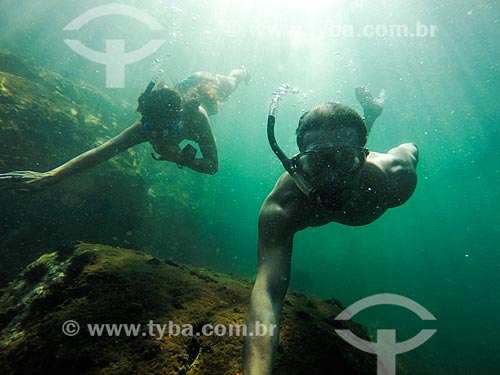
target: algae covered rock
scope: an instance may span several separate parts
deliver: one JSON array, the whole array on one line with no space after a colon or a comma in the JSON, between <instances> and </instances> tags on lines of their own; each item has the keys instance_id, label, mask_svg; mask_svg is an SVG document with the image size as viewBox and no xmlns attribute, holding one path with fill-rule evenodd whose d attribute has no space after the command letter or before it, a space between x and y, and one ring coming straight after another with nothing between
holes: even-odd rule
<instances>
[{"instance_id":1,"label":"algae covered rock","mask_svg":"<svg viewBox=\"0 0 500 375\"><path fill-rule=\"evenodd\" d=\"M131 124L136 118L133 106L112 99L98 90L82 82L73 82L55 73L38 67L5 50L0 50L0 173L16 170L47 171L112 137ZM13 278L20 269L41 255L34 250L42 243L48 247L77 238L89 241L113 243L112 238L132 239L125 234L135 229L132 223L141 221L148 209L147 187L143 179L137 153L130 149L118 157L87 172L73 177L41 193L22 195L0 190L0 205L3 211L0 220L0 250L3 266L0 271L0 286Z\"/></svg>"},{"instance_id":2,"label":"algae covered rock","mask_svg":"<svg viewBox=\"0 0 500 375\"><path fill-rule=\"evenodd\" d=\"M177 259L208 258L212 249L204 249L204 240L192 235L197 229L205 227L204 218L195 213L204 207L200 195L206 193L209 177L203 178L185 170L181 171L172 163L158 163L150 159L148 145L139 145L87 171L70 177L43 191L31 194L16 194L0 189L0 253L3 261L0 270L0 288L15 277L21 269L39 257L44 250L75 239L118 246L143 248L158 253L157 249ZM24 59L0 47L0 173L23 170L47 171L96 146L116 135L137 120L136 105L124 102L84 82L65 78L54 72L37 66L35 62Z\"/></svg>"},{"instance_id":3,"label":"algae covered rock","mask_svg":"<svg viewBox=\"0 0 500 375\"><path fill-rule=\"evenodd\" d=\"M81 243L67 245L45 255L22 271L0 296L0 373L25 375L48 373L89 374L179 374L234 375L241 371L243 337L234 330L231 337L229 330L244 323L252 284L234 277L155 258L138 251ZM333 319L341 310L337 302L325 301L291 292L286 299L275 374L375 374L377 361L374 356L355 350L337 336L334 331L337 324ZM363 328L351 322L342 322L343 326L366 338Z\"/></svg>"}]
</instances>

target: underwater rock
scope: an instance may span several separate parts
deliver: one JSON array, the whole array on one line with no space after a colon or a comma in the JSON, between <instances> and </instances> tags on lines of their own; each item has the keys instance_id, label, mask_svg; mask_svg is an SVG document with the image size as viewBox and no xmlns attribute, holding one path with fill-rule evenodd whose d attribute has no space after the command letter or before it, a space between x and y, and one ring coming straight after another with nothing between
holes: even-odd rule
<instances>
[{"instance_id":1,"label":"underwater rock","mask_svg":"<svg viewBox=\"0 0 500 375\"><path fill-rule=\"evenodd\" d=\"M130 149L118 157L87 172L73 177L45 191L34 194L14 194L0 190L0 205L2 209L0 220L0 253L2 257L2 266L0 270L0 286L15 277L19 270L39 257L41 247L52 247L77 239L114 244L127 240L134 247L134 237L125 234L135 229L132 223L142 222L147 215L148 205L147 186L142 175L137 153ZM100 91L81 82L74 82L24 60L12 53L0 48L0 173L16 170L46 171L59 165L115 135L121 130L133 123L137 117L131 104L125 109L122 103L116 102ZM111 241L115 237L120 240Z\"/></svg>"},{"instance_id":2,"label":"underwater rock","mask_svg":"<svg viewBox=\"0 0 500 375\"><path fill-rule=\"evenodd\" d=\"M241 371L243 337L225 335L221 336L206 336L202 334L206 324L216 325L243 324L246 315L252 284L238 278L168 261L163 262L135 250L81 243L68 256L60 257L57 252L44 255L28 268L43 265L46 272L39 275L38 281L25 281L26 269L11 283L0 297L0 373L29 375L46 373L83 374L161 374L233 375ZM285 306L280 342L274 375L307 374L376 374L376 357L353 348L337 336L329 319L341 311L337 306L296 292L289 292ZM142 325L136 335L91 335L88 324L117 324ZM343 323L356 334L367 339L366 332L357 324L348 321ZM80 329L79 333L71 336L68 327L68 321L78 322ZM153 324L167 324L165 334L148 330ZM183 328L191 326L190 336L177 335L174 324ZM398 374L407 374L404 370L398 368ZM68 329L68 335L63 334L63 326Z\"/></svg>"},{"instance_id":3,"label":"underwater rock","mask_svg":"<svg viewBox=\"0 0 500 375\"><path fill-rule=\"evenodd\" d=\"M38 258L46 250L78 240L135 248L162 249L163 255L180 261L211 256L211 249L203 250L205 241L192 235L198 227L205 228L205 219L195 212L206 208L198 192L203 191L206 179L166 163L158 163L149 157L149 152L142 152L147 145L141 145L85 172L71 177L43 191L31 194L16 194L0 189L0 255L3 263L0 269L0 288L15 277L21 269ZM137 120L136 103L127 103L84 82L63 77L59 74L38 66L34 58L22 58L0 47L0 173L23 170L46 171L55 167L113 137ZM61 251L62 258L71 253L69 248Z\"/></svg>"}]
</instances>

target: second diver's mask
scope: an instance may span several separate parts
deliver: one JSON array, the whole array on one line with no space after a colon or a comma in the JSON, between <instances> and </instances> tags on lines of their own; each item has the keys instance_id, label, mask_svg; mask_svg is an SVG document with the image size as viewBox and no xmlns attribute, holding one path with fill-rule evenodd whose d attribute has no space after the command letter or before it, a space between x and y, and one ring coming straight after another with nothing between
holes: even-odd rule
<instances>
[{"instance_id":1,"label":"second diver's mask","mask_svg":"<svg viewBox=\"0 0 500 375\"><path fill-rule=\"evenodd\" d=\"M347 143L329 142L309 145L306 150L297 154L291 158L287 157L277 143L274 132L277 106L281 98L291 92L296 94L298 89L291 89L290 85L286 84L281 86L273 95L269 111L267 126L268 139L271 147L287 171L294 180L298 188L307 196L317 203L334 210L343 204L339 200L337 190L348 177L355 175L364 167L368 153L368 149Z\"/></svg>"},{"instance_id":2,"label":"second diver's mask","mask_svg":"<svg viewBox=\"0 0 500 375\"><path fill-rule=\"evenodd\" d=\"M149 115L145 114L143 111L146 106L146 102L150 100L153 90L156 85L155 80L151 80L143 94L138 98L139 104L138 111L141 111L142 116L141 121L143 125L143 129L147 132L153 133L157 133L163 136L180 136L180 125L181 121L180 118L171 118L166 121L159 120L152 121Z\"/></svg>"}]
</instances>

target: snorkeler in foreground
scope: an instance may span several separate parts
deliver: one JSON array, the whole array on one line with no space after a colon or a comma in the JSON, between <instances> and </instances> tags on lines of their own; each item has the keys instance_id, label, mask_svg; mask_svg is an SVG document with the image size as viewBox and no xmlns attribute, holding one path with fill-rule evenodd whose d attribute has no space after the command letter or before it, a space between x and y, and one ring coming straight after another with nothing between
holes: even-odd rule
<instances>
[{"instance_id":1,"label":"snorkeler in foreground","mask_svg":"<svg viewBox=\"0 0 500 375\"><path fill-rule=\"evenodd\" d=\"M131 147L144 142L150 142L158 155L152 154L154 159L176 163L181 168L185 166L201 173L214 174L218 171L217 147L208 116L219 111L222 101L228 98L242 80L248 82L249 74L244 67L232 71L226 76L203 72L196 73L173 88L151 82L144 93L139 98L138 112L142 115L141 119L119 134L105 143L78 156L58 167L46 172L18 171L0 174L0 189L8 189L14 191L37 191L54 184L70 176L88 169L117 155ZM196 158L197 149L188 143L182 150L179 145L184 140L194 141L198 144L202 157ZM189 86L181 83L189 80ZM195 79L202 74L203 79Z\"/></svg>"},{"instance_id":2,"label":"snorkeler in foreground","mask_svg":"<svg viewBox=\"0 0 500 375\"><path fill-rule=\"evenodd\" d=\"M387 209L404 204L414 192L417 181L416 168L418 160L418 148L413 144L407 142L384 153L368 151L364 146L375 119L382 113L382 105L364 88L357 88L356 95L364 111L365 120L352 108L336 103L326 103L315 107L301 116L297 130L297 142L300 152L289 160L278 146L274 137L275 116L272 105L268 120L268 135L271 146L287 171L281 176L261 207L258 229L258 263L257 276L251 296L249 311L246 322L248 333L245 338L243 367L245 375L268 375L272 373L274 359L279 340L279 327L284 299L289 283L294 234L308 227L321 226L331 222L352 226L366 225L379 218ZM255 334L256 321L267 326L267 335L259 336Z\"/></svg>"}]
</instances>

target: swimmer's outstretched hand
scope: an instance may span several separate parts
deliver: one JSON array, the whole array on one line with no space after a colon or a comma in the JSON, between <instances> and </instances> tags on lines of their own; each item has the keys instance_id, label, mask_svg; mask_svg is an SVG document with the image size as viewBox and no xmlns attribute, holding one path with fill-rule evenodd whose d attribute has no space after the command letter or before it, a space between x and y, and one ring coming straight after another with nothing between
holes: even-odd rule
<instances>
[{"instance_id":1,"label":"swimmer's outstretched hand","mask_svg":"<svg viewBox=\"0 0 500 375\"><path fill-rule=\"evenodd\" d=\"M357 100L361 105L364 111L365 118L370 118L374 120L381 115L383 111L383 107L381 101L374 98L372 94L370 93L366 87L357 87L355 90Z\"/></svg>"},{"instance_id":2,"label":"swimmer's outstretched hand","mask_svg":"<svg viewBox=\"0 0 500 375\"><path fill-rule=\"evenodd\" d=\"M8 190L21 193L26 192L32 192L39 191L56 182L56 178L52 173L48 172L20 171L14 171L7 173L0 173L0 190Z\"/></svg>"}]
</instances>

